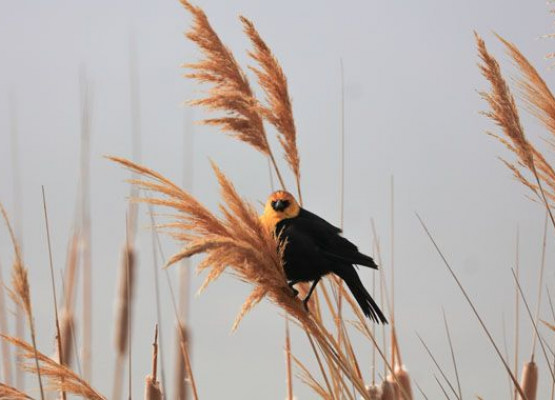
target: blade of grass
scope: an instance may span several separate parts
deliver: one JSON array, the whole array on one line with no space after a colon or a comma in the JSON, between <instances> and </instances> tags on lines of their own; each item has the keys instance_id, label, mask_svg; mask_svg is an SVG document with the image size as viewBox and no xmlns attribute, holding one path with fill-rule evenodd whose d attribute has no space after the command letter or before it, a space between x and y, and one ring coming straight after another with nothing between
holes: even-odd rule
<instances>
[{"instance_id":1,"label":"blade of grass","mask_svg":"<svg viewBox=\"0 0 555 400\"><path fill-rule=\"evenodd\" d=\"M449 272L455 281L472 310L478 321L496 352L498 356L514 384L518 392L524 400L527 400L525 395L516 378L513 374L509 366L500 351L495 341L490 333L473 303L454 271L445 257L422 219L418 213L415 213L426 234L432 243Z\"/></svg>"},{"instance_id":2,"label":"blade of grass","mask_svg":"<svg viewBox=\"0 0 555 400\"><path fill-rule=\"evenodd\" d=\"M55 317L56 330L57 334L56 336L58 349L58 360L59 364L63 364L64 360L61 338L57 299L54 275L53 258L52 254L50 232L45 191L44 186L42 186L42 195L45 224L48 248L49 262L52 289ZM65 391L61 390L61 395L63 400L66 400L66 395ZM63 378L62 383L63 385Z\"/></svg>"}]
</instances>

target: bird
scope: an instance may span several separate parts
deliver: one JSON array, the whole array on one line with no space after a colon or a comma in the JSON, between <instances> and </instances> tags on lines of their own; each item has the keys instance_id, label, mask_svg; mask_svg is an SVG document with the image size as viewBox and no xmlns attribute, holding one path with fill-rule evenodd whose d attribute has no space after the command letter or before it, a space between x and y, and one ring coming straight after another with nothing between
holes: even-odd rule
<instances>
[{"instance_id":1,"label":"bird","mask_svg":"<svg viewBox=\"0 0 555 400\"><path fill-rule=\"evenodd\" d=\"M273 233L280 243L285 245L283 253L284 270L289 286L293 291L294 297L299 293L293 286L301 282L313 282L303 302L304 307L308 311L307 305L312 293L323 276L333 273L345 282L365 315L372 320L378 323L387 323L387 319L363 285L353 265L361 265L375 269L379 268L372 258L358 251L357 246L342 236L342 230L315 214L301 207L292 194L283 190L271 193L267 200L260 218L262 225Z\"/></svg>"}]
</instances>

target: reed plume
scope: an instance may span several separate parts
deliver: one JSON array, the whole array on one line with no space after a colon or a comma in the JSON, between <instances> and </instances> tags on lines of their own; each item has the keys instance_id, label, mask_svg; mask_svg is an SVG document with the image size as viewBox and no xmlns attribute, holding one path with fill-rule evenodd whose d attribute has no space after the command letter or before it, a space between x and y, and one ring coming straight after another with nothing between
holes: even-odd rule
<instances>
[{"instance_id":1,"label":"reed plume","mask_svg":"<svg viewBox=\"0 0 555 400\"><path fill-rule=\"evenodd\" d=\"M489 54L482 38L475 33L476 41L480 58L482 62L479 67L483 75L491 84L491 92L480 92L482 98L487 101L491 110L482 113L491 119L501 128L504 135L510 142L515 152L519 159L525 166L531 170L534 168L533 155L531 147L525 136L520 120L515 101L508 86L503 77L498 63L494 57Z\"/></svg>"},{"instance_id":2,"label":"reed plume","mask_svg":"<svg viewBox=\"0 0 555 400\"><path fill-rule=\"evenodd\" d=\"M305 311L301 301L294 297L287 282L282 263L283 246L273 234L263 227L253 206L243 200L230 182L213 163L213 168L219 183L223 204L219 207L223 217L215 216L192 196L158 173L123 158L108 157L112 160L143 176L142 180L131 180L131 183L146 191L154 192L162 196L137 199L143 202L172 208L178 212L173 221L160 226L177 240L183 242L186 246L168 260L167 267L187 257L204 254L205 258L199 264L198 271L209 270L200 291L228 270L239 279L254 286L252 291L242 306L232 328L234 331L244 316L265 297L269 299L294 318L316 341L328 364L347 376L350 385L341 380L342 389L350 391L353 385L363 398L368 398L364 385L356 371L352 359L345 354L319 320Z\"/></svg>"},{"instance_id":3,"label":"reed plume","mask_svg":"<svg viewBox=\"0 0 555 400\"><path fill-rule=\"evenodd\" d=\"M31 397L24 393L8 385L1 383L0 384L0 399L9 400L28 400L26 399L32 400L32 397Z\"/></svg>"},{"instance_id":4,"label":"reed plume","mask_svg":"<svg viewBox=\"0 0 555 400\"><path fill-rule=\"evenodd\" d=\"M491 92L481 92L482 97L488 102L491 110L483 113L500 127L507 140L501 140L515 152L520 163L533 174L542 199L555 229L555 218L551 210L548 198L552 198L543 189L542 180L546 181L554 191L555 187L555 172L540 153L526 139L514 98L503 77L498 63L488 52L484 42L479 36L475 34L479 55L482 61L479 67L483 75L491 83ZM539 74L531 80L523 82L525 96L532 96L529 100L534 104L547 107L548 102L546 93L547 87L541 79L538 82ZM525 75L532 76L533 74L528 63L524 62L524 58L519 52L515 52L516 48L505 41L506 46ZM539 116L540 120L547 122L544 112L540 112L538 107L533 107L533 111ZM518 168L512 167L513 173ZM524 184L530 188L529 183ZM520 175L516 174L518 180Z\"/></svg>"},{"instance_id":5,"label":"reed plume","mask_svg":"<svg viewBox=\"0 0 555 400\"><path fill-rule=\"evenodd\" d=\"M28 279L28 271L24 265L20 247L17 241L6 212L1 203L0 206L0 212L4 219L7 226L14 250L14 260L12 268L12 288L10 292L11 296L15 303L20 305L25 312L30 328L32 341L34 350L35 361L38 371L38 363L36 341L36 334L33 317L30 293L30 287ZM39 370L38 376L41 398L44 400L44 393L40 371Z\"/></svg>"},{"instance_id":6,"label":"reed plume","mask_svg":"<svg viewBox=\"0 0 555 400\"><path fill-rule=\"evenodd\" d=\"M266 97L266 105L259 105L258 108L263 117L273 125L279 133L279 141L283 149L285 159L295 175L300 204L302 204L302 197L300 189L300 159L298 153L296 139L296 130L288 88L287 79L279 63L268 46L261 37L252 22L244 17L240 17L245 31L253 46L253 50L248 53L260 68L251 67L258 79L258 83L264 90Z\"/></svg>"},{"instance_id":7,"label":"reed plume","mask_svg":"<svg viewBox=\"0 0 555 400\"><path fill-rule=\"evenodd\" d=\"M183 66L193 71L184 75L203 83L208 83L212 84L205 98L190 101L191 105L201 106L213 111L222 111L226 113L225 117L206 119L202 123L217 126L224 132L228 132L242 141L248 143L270 159L280 181L282 187L286 188L271 150L264 127L262 118L256 106L257 102L246 75L235 59L232 53L222 42L210 24L205 14L201 8L194 6L186 0L180 0L181 4L192 14L194 21L193 28L185 35L191 40L197 44L205 58L195 63L184 64Z\"/></svg>"},{"instance_id":8,"label":"reed plume","mask_svg":"<svg viewBox=\"0 0 555 400\"><path fill-rule=\"evenodd\" d=\"M46 378L49 383L49 387L92 400L105 400L107 399L94 389L86 380L82 378L69 368L60 364L53 359L36 350L32 345L18 338L6 335L0 334L2 339L22 350L24 359L35 359L38 363L27 363L23 365L24 369L33 373L40 374Z\"/></svg>"}]
</instances>

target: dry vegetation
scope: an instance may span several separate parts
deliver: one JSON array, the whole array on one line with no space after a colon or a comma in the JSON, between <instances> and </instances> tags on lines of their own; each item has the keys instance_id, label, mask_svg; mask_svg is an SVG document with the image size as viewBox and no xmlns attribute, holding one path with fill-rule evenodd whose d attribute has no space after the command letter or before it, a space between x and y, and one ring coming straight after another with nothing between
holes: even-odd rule
<instances>
[{"instance_id":1,"label":"dry vegetation","mask_svg":"<svg viewBox=\"0 0 555 400\"><path fill-rule=\"evenodd\" d=\"M250 285L252 291L240 308L232 329L236 329L244 316L263 299L269 299L282 313L286 330L287 398L293 400L294 388L292 371L320 397L325 399L410 400L416 397L413 387L426 399L426 394L411 378L403 364L391 309L392 326L379 332L364 316L349 292L332 277L317 289L307 313L298 298L292 296L284 273L281 256L284 248L273 235L262 226L256 208L240 195L228 177L213 163L213 169L220 188L221 204L218 214L210 210L181 187L149 168L119 157L108 157L133 172L132 185L141 192L134 201L173 210L174 215L157 225L158 230L168 234L184 246L167 260L166 268L196 254L204 257L196 269L207 274L199 292L226 272ZM209 85L206 96L189 103L221 114L202 122L218 127L236 139L254 148L267 157L281 185L285 190L288 175L294 179L297 193L301 202L301 171L295 124L286 78L281 66L250 20L239 17L252 46L249 54L254 65L250 66L265 97L262 101L256 98L247 75L213 29L202 9L180 0L193 17L193 26L186 36L197 44L203 56L198 62L184 65L188 70L187 77ZM4 383L0 384L0 399L31 399L28 395L12 386L12 357L6 344L14 345L25 362L15 367L37 375L41 399L48 393L71 394L90 399L106 399L86 380L87 370L82 376L72 369L74 356L78 353L73 305L75 301L78 268L86 269L88 245L86 203L83 199L82 221L69 241L67 263L62 284L63 296L58 328L60 333L58 351L54 357L46 356L37 349L29 283L22 255L5 210L0 208L13 243L14 259L10 292L12 299L24 311L30 330L32 344L27 343L23 334L8 335L3 292L0 290L0 310L3 345L2 350ZM491 91L481 93L490 108L484 114L497 124L501 133L494 136L515 154L515 162L504 161L514 174L545 207L555 228L551 207L555 199L555 171L543 155L525 136L516 102L496 60L488 51L483 40L476 35L481 72L491 85ZM116 304L115 340L116 370L112 399L120 399L123 388L122 371L127 358L131 369L129 349L135 258L134 244L136 208L130 208L126 242L123 247ZM540 369L534 360L535 346L531 359L526 361L519 380L518 365L509 368L507 356L502 354L476 309L427 228L421 223L476 315L511 380L515 398L536 400L538 374L548 375L555 382L552 367L554 357L546 351L543 336L537 326L539 315L533 317L526 302L545 361ZM555 136L555 98L536 70L513 44L499 37L520 72L517 87L526 109ZM188 331L173 297L177 328L177 352L182 356L178 358L174 399L186 399L185 378L192 397L200 399L189 355ZM421 342L440 372L441 379L435 378L446 398L463 398L449 327L445 317L445 326L456 378L454 383L444 372L421 337ZM144 399L163 399L166 389L158 379L158 327L155 329L152 359L152 373L145 377ZM318 367L316 371L309 369L307 361L296 357L290 343L289 322L305 333ZM280 171L264 123L271 124L281 146L280 150L290 171L286 175ZM352 344L352 332L360 332L374 349L372 365ZM379 284L383 307L392 303L382 271ZM85 109L83 120L84 140L87 136L87 115ZM379 261L379 243L376 236L374 247ZM374 371L370 380L362 373L366 370ZM90 335L90 326L85 326L83 336ZM85 181L87 175L85 162L82 173ZM93 296L85 290L85 296Z\"/></svg>"}]
</instances>

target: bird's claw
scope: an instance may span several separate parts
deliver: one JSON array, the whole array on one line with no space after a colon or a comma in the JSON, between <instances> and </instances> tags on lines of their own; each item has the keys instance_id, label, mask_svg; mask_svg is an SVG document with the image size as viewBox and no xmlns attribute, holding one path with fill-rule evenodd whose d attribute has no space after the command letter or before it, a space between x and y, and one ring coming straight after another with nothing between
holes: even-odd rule
<instances>
[{"instance_id":1,"label":"bird's claw","mask_svg":"<svg viewBox=\"0 0 555 400\"><path fill-rule=\"evenodd\" d=\"M307 298L302 301L303 305L303 307L307 313L309 313L308 302L309 299Z\"/></svg>"}]
</instances>

